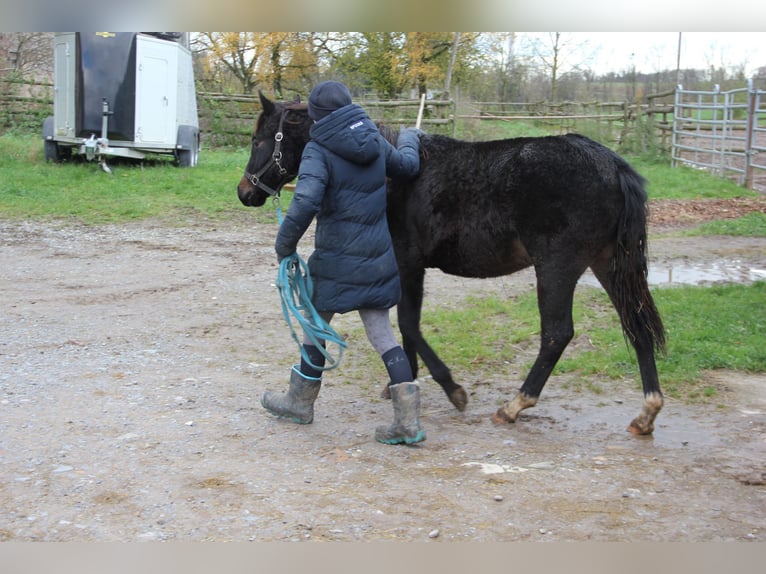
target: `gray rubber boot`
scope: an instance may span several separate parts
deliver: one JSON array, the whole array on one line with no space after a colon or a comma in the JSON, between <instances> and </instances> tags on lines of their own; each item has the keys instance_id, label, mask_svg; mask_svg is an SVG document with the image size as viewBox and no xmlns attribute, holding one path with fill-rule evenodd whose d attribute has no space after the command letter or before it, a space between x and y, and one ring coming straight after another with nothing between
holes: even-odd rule
<instances>
[{"instance_id":1,"label":"gray rubber boot","mask_svg":"<svg viewBox=\"0 0 766 574\"><path fill-rule=\"evenodd\" d=\"M374 438L379 442L387 444L411 444L426 440L425 431L421 428L419 418L420 405L419 386L418 382L405 382L390 386L394 410L394 420L393 425L377 427Z\"/></svg>"},{"instance_id":2,"label":"gray rubber boot","mask_svg":"<svg viewBox=\"0 0 766 574\"><path fill-rule=\"evenodd\" d=\"M288 393L279 394L266 391L261 398L261 404L271 414L281 418L287 418L298 424L310 424L313 420L313 405L318 395L321 385L321 378L306 377L294 366L291 371Z\"/></svg>"}]
</instances>

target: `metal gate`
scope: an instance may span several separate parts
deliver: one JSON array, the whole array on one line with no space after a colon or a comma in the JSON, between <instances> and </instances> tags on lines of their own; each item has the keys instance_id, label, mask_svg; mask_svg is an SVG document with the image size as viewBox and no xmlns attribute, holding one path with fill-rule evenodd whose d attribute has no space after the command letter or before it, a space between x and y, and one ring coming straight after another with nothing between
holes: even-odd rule
<instances>
[{"instance_id":1,"label":"metal gate","mask_svg":"<svg viewBox=\"0 0 766 574\"><path fill-rule=\"evenodd\" d=\"M718 86L712 91L684 90L680 85L675 94L672 148L672 165L684 164L706 169L722 177L733 178L740 185L766 192L766 118L766 91L755 89L752 79L745 88L722 92Z\"/></svg>"}]
</instances>

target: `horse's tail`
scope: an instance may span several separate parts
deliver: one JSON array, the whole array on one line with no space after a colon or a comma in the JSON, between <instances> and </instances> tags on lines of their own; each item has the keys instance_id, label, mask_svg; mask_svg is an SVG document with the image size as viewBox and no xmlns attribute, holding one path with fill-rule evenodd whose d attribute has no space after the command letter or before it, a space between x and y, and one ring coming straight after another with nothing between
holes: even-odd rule
<instances>
[{"instance_id":1,"label":"horse's tail","mask_svg":"<svg viewBox=\"0 0 766 574\"><path fill-rule=\"evenodd\" d=\"M611 266L613 273L613 294L625 337L633 343L640 342L663 353L665 349L665 333L662 321L648 286L647 251L647 195L645 189L645 180L626 162L618 156L618 176L624 199L624 209L619 223L618 239Z\"/></svg>"}]
</instances>

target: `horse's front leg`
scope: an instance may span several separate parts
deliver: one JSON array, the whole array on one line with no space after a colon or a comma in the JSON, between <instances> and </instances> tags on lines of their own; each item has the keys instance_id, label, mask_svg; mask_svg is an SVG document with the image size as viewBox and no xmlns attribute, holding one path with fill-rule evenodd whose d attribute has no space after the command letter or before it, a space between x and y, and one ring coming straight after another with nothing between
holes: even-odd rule
<instances>
[{"instance_id":1,"label":"horse's front leg","mask_svg":"<svg viewBox=\"0 0 766 574\"><path fill-rule=\"evenodd\" d=\"M494 423L510 423L515 422L520 412L535 405L552 371L574 334L572 315L573 295L578 275L574 274L568 278L545 281L545 275L538 271L538 305L541 317L541 341L538 355L523 384L517 395L510 401L504 403L491 418ZM554 287L543 288L550 285Z\"/></svg>"},{"instance_id":2,"label":"horse's front leg","mask_svg":"<svg viewBox=\"0 0 766 574\"><path fill-rule=\"evenodd\" d=\"M402 296L397 308L399 327L403 341L403 347L412 367L413 376L417 377L418 367L418 354L422 359L435 381L441 386L451 403L460 411L464 411L468 401L467 394L462 386L454 382L450 370L428 344L421 333L420 326L423 297L425 270L421 269L417 271L402 270L400 265L400 274L402 286Z\"/></svg>"}]
</instances>

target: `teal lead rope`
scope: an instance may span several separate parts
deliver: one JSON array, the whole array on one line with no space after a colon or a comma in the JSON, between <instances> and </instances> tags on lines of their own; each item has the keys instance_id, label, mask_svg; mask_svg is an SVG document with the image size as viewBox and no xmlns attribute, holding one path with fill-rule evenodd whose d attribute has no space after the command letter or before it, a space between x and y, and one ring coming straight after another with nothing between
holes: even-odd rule
<instances>
[{"instance_id":1,"label":"teal lead rope","mask_svg":"<svg viewBox=\"0 0 766 574\"><path fill-rule=\"evenodd\" d=\"M339 365L347 343L319 314L312 304L313 285L307 263L296 253L281 259L276 284L279 291L284 316L294 340L298 345L303 359L313 368L320 371L331 370ZM324 366L314 365L304 348L294 323L296 322L309 341L322 353L326 361ZM283 220L278 196L274 196L274 200L276 207L279 225ZM331 344L338 345L338 358L332 357L327 347Z\"/></svg>"}]
</instances>

